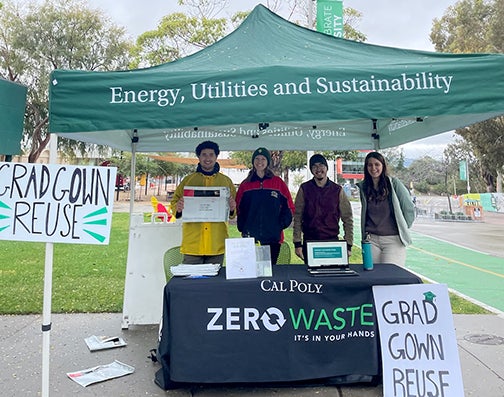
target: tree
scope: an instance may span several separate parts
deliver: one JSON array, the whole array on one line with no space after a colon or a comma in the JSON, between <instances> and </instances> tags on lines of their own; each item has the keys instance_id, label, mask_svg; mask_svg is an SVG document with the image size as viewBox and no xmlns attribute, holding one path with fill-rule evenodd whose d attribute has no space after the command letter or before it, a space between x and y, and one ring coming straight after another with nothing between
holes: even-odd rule
<instances>
[{"instance_id":1,"label":"tree","mask_svg":"<svg viewBox=\"0 0 504 397\"><path fill-rule=\"evenodd\" d=\"M306 164L306 152L302 151L271 151L271 164L270 166L275 174L282 177L286 184L289 185L289 171L295 171L303 168ZM231 157L237 162L251 168L251 161L252 151L236 151L231 153Z\"/></svg>"},{"instance_id":2,"label":"tree","mask_svg":"<svg viewBox=\"0 0 504 397\"><path fill-rule=\"evenodd\" d=\"M475 150L472 146L471 142L459 138L445 148L444 153L445 160L448 164L448 180L452 182L454 193L465 192L467 191L467 186L469 183L471 187L471 191L485 191L485 181L481 176L481 172L482 167L479 159L475 154ZM460 173L459 166L461 161L466 161L468 165L469 175L469 181L464 181L460 180Z\"/></svg>"},{"instance_id":3,"label":"tree","mask_svg":"<svg viewBox=\"0 0 504 397\"><path fill-rule=\"evenodd\" d=\"M133 59L130 67L147 67L173 61L202 49L222 38L236 28L248 15L250 11L238 11L228 19L219 17L226 8L229 0L179 0L178 4L186 8L187 13L174 13L164 16L161 20L156 29L143 33L138 37L133 52ZM266 2L266 6L276 13L282 8L289 19L303 18L307 19L308 12L305 0L271 0ZM357 10L350 8L344 8L344 30L345 38L361 41L366 41L366 36L354 28L362 16ZM296 23L300 23L298 19Z\"/></svg>"},{"instance_id":4,"label":"tree","mask_svg":"<svg viewBox=\"0 0 504 397\"><path fill-rule=\"evenodd\" d=\"M307 152L303 151L290 151L271 151L271 155L272 159L271 164L271 168L275 174L282 177L287 184L289 184L289 171L299 171L307 166ZM356 161L358 157L357 151L323 151L322 154L329 160L336 160L337 158L341 158L352 161ZM231 157L239 163L250 167L252 152L250 151L237 151L232 153L231 152Z\"/></svg>"},{"instance_id":5,"label":"tree","mask_svg":"<svg viewBox=\"0 0 504 397\"><path fill-rule=\"evenodd\" d=\"M296 171L300 170L304 168L306 164L306 152L302 151L283 151L283 155L281 164L279 164L279 168L283 169L283 178L286 184L289 185L289 171Z\"/></svg>"},{"instance_id":6,"label":"tree","mask_svg":"<svg viewBox=\"0 0 504 397\"><path fill-rule=\"evenodd\" d=\"M157 65L175 60L187 55L196 50L202 49L218 40L224 36L226 31L227 21L222 18L217 19L190 17L182 13L174 13L163 17L157 28L154 30L146 32L138 37L134 51L134 58L130 66L136 68L140 66L144 67Z\"/></svg>"},{"instance_id":7,"label":"tree","mask_svg":"<svg viewBox=\"0 0 504 397\"><path fill-rule=\"evenodd\" d=\"M287 184L289 183L289 171L295 171L303 168L306 164L306 152L302 151L271 151L271 168L275 174L282 177ZM251 168L251 163L252 151L236 151L231 153L231 157L238 163Z\"/></svg>"},{"instance_id":8,"label":"tree","mask_svg":"<svg viewBox=\"0 0 504 397\"><path fill-rule=\"evenodd\" d=\"M432 190L435 185L444 185L444 171L442 163L428 156L424 156L424 157L414 160L408 168L409 177L411 182L415 189L424 192L428 192Z\"/></svg>"},{"instance_id":9,"label":"tree","mask_svg":"<svg viewBox=\"0 0 504 397\"><path fill-rule=\"evenodd\" d=\"M485 192L493 192L496 185L496 174L491 170L496 170L497 176L501 175L501 171L504 164L503 154L504 152L504 117L500 117L489 120L456 131L471 144L472 151L478 159L479 173L485 182Z\"/></svg>"},{"instance_id":10,"label":"tree","mask_svg":"<svg viewBox=\"0 0 504 397\"><path fill-rule=\"evenodd\" d=\"M442 18L438 19L434 19L430 37L432 43L434 44L436 51L442 52L459 53L482 52L491 52L490 30L489 27L496 22L493 17L493 4L487 1L479 0L461 0L454 5L449 7Z\"/></svg>"},{"instance_id":11,"label":"tree","mask_svg":"<svg viewBox=\"0 0 504 397\"><path fill-rule=\"evenodd\" d=\"M457 53L480 52L504 52L504 0L485 1L481 0L461 0L453 6L449 7L442 18L434 20L430 38L437 51ZM504 133L504 117L496 118L455 131L469 143L479 161L479 172L486 182L485 190L490 193L496 189L500 192L502 185L502 172L504 164L503 152L504 144L502 137Z\"/></svg>"},{"instance_id":12,"label":"tree","mask_svg":"<svg viewBox=\"0 0 504 397\"><path fill-rule=\"evenodd\" d=\"M155 30L146 32L138 37L134 51L134 59L130 67L147 66L152 66L175 60L207 46L221 38L242 22L248 15L250 11L241 11L234 14L229 20L224 18L216 18L226 7L228 0L178 0L179 5L186 6L189 14L177 13L164 16ZM294 151L272 151L272 169L278 175L283 175L284 180L288 183L289 172L303 168L306 163L306 152ZM306 2L302 0L290 0L286 1L272 0L267 2L267 7L273 11L277 11L282 7L287 9L287 18L290 20L308 15ZM359 12L350 8L344 8L344 27L345 37L365 42L366 36L359 32L352 26L362 17ZM232 153L232 158L245 165L250 166L251 151ZM336 153L340 153L340 157L352 157L351 152L329 152L328 159L333 159Z\"/></svg>"},{"instance_id":13,"label":"tree","mask_svg":"<svg viewBox=\"0 0 504 397\"><path fill-rule=\"evenodd\" d=\"M35 162L48 143L50 137L47 132L48 112L48 89L50 72L55 69L113 70L126 68L129 61L129 51L131 44L125 38L125 29L111 24L108 18L100 11L88 9L84 0L47 0L40 4L36 0L32 0L27 6L18 6L6 0L0 11L0 76L12 81L20 82L28 87L27 109L25 121L25 135L22 143L24 149L29 151L29 162ZM59 147L68 151L86 152L86 144L60 139Z\"/></svg>"},{"instance_id":14,"label":"tree","mask_svg":"<svg viewBox=\"0 0 504 397\"><path fill-rule=\"evenodd\" d=\"M346 8L346 6L343 11L344 13L344 38L360 42L364 42L367 40L367 36L355 28L358 24L362 17L362 13L350 7Z\"/></svg>"},{"instance_id":15,"label":"tree","mask_svg":"<svg viewBox=\"0 0 504 397\"><path fill-rule=\"evenodd\" d=\"M132 52L134 56L130 66L133 68L153 66L176 60L204 48L225 36L229 27L229 20L215 17L226 8L228 0L178 0L178 4L187 7L188 15L179 12L167 15L162 18L156 29L143 33L137 38L135 47ZM245 15L242 14L233 16L238 24Z\"/></svg>"},{"instance_id":16,"label":"tree","mask_svg":"<svg viewBox=\"0 0 504 397\"><path fill-rule=\"evenodd\" d=\"M386 159L388 167L396 172L401 172L405 167L404 149L400 148L389 148L381 151L381 152Z\"/></svg>"}]
</instances>

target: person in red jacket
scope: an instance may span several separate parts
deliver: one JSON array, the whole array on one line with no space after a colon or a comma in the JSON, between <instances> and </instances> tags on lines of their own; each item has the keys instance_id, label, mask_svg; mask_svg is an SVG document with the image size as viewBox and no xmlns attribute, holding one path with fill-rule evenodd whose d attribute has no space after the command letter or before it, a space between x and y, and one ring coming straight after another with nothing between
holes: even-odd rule
<instances>
[{"instance_id":1,"label":"person in red jacket","mask_svg":"<svg viewBox=\"0 0 504 397\"><path fill-rule=\"evenodd\" d=\"M247 177L240 185L236 196L237 210L237 226L243 237L253 237L262 245L270 245L272 264L276 264L283 239L283 230L291 224L294 210L294 204L289 189L283 180L274 174L271 168L271 153L265 148L259 148L252 154L252 168Z\"/></svg>"}]
</instances>

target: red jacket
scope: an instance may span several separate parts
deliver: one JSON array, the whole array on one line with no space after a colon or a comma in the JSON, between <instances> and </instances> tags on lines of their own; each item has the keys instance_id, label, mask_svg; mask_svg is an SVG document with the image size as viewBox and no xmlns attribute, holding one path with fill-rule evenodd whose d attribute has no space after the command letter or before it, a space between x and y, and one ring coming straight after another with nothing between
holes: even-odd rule
<instances>
[{"instance_id":1,"label":"red jacket","mask_svg":"<svg viewBox=\"0 0 504 397\"><path fill-rule=\"evenodd\" d=\"M270 243L278 243L283 241L283 229L287 228L291 223L294 210L294 206L290 192L284 181L279 176L267 177L261 179L254 174L250 181L243 181L239 187L236 198L237 206L237 223L238 229L244 237L253 237L263 245Z\"/></svg>"}]
</instances>

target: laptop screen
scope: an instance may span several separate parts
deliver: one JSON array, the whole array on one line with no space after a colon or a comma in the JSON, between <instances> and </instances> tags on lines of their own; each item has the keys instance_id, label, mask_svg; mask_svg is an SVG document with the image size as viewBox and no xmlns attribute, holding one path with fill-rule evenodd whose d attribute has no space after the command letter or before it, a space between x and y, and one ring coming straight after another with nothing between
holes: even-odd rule
<instances>
[{"instance_id":1,"label":"laptop screen","mask_svg":"<svg viewBox=\"0 0 504 397\"><path fill-rule=\"evenodd\" d=\"M317 242L307 242L307 261L308 267L321 267L335 265L348 265L348 260L347 245L346 241L321 241Z\"/></svg>"}]
</instances>

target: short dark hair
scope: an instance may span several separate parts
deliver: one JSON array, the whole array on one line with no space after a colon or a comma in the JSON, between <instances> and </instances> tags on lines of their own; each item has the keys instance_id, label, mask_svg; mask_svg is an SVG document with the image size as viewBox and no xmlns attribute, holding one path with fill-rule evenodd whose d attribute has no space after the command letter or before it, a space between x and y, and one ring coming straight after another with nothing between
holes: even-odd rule
<instances>
[{"instance_id":1,"label":"short dark hair","mask_svg":"<svg viewBox=\"0 0 504 397\"><path fill-rule=\"evenodd\" d=\"M309 166L311 170L315 164L318 163L325 165L326 168L328 168L328 166L326 158L321 154L317 154L319 153L312 155L310 159L309 160Z\"/></svg>"},{"instance_id":2,"label":"short dark hair","mask_svg":"<svg viewBox=\"0 0 504 397\"><path fill-rule=\"evenodd\" d=\"M212 141L204 141L197 146L195 151L197 156L199 157L201 153L202 150L206 149L210 149L214 150L216 156L218 156L220 152L218 144Z\"/></svg>"}]
</instances>

